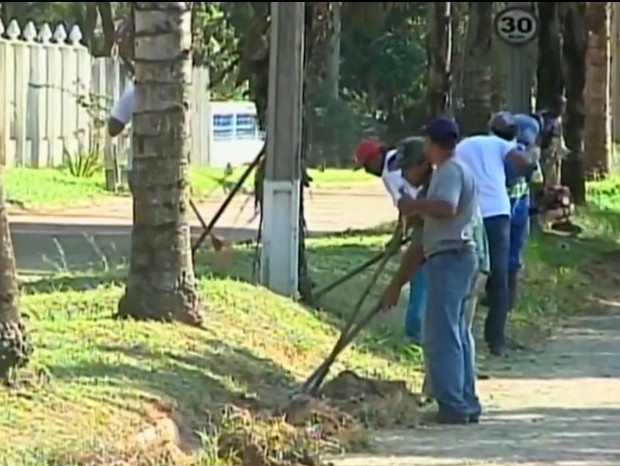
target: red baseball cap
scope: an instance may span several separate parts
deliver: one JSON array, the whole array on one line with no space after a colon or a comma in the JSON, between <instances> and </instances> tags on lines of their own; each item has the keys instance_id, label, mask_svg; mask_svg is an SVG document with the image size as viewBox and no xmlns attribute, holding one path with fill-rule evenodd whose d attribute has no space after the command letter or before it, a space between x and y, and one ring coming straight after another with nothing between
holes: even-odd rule
<instances>
[{"instance_id":1,"label":"red baseball cap","mask_svg":"<svg viewBox=\"0 0 620 466\"><path fill-rule=\"evenodd\" d=\"M381 155L381 149L383 145L381 143L378 139L365 139L360 142L356 148L355 153L355 159L357 163L357 169L364 166Z\"/></svg>"}]
</instances>

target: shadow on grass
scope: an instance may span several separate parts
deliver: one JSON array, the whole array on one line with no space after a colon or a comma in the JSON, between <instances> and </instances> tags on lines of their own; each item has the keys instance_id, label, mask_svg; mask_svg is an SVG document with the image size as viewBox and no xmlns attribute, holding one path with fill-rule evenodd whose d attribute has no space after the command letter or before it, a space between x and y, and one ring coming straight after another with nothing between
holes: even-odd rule
<instances>
[{"instance_id":1,"label":"shadow on grass","mask_svg":"<svg viewBox=\"0 0 620 466\"><path fill-rule=\"evenodd\" d=\"M282 403L294 385L293 376L270 360L257 357L246 350L231 347L219 340L206 340L199 345L208 354L166 352L156 351L144 345L103 345L92 349L99 359L92 362L79 362L74 365L49 365L48 369L54 378L85 385L96 384L104 378L107 386L112 387L110 394L118 389L118 397L113 396L105 403L118 404L120 408L126 410L130 407L141 414L160 415L171 415L180 426L184 438L194 437L198 430L206 428L210 419L218 414L226 404L233 403L239 406L270 408ZM133 407L127 396L127 389L137 390L142 393L138 400L151 406L142 406L138 403Z\"/></svg>"}]
</instances>

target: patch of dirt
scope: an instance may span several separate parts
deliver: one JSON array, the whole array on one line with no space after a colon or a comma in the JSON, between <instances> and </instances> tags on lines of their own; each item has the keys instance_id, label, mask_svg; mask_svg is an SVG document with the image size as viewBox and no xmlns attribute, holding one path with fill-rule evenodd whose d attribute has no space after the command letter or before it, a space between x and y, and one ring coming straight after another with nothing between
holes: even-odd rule
<instances>
[{"instance_id":1,"label":"patch of dirt","mask_svg":"<svg viewBox=\"0 0 620 466\"><path fill-rule=\"evenodd\" d=\"M421 395L410 392L405 381L394 381L369 378L362 377L351 371L344 371L323 386L320 392L321 396L331 405L352 416L360 422L367 428L374 429L414 428L419 424L418 409L422 402Z\"/></svg>"}]
</instances>

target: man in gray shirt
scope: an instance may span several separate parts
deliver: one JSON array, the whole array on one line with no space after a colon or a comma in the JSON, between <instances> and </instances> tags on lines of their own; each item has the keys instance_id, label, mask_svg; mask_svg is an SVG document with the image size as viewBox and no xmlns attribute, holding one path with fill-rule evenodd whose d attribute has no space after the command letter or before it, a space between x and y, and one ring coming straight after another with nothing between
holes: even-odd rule
<instances>
[{"instance_id":1,"label":"man in gray shirt","mask_svg":"<svg viewBox=\"0 0 620 466\"><path fill-rule=\"evenodd\" d=\"M427 310L423 328L423 347L426 355L435 398L440 409L434 421L451 424L477 423L482 409L475 388L474 350L472 343L467 309L473 280L478 267L474 234L474 220L478 209L475 180L467 167L455 160L453 156L459 133L457 124L451 119L440 117L435 119L427 126L425 152L431 163L436 166L425 199L409 199L400 206L403 215L421 215L424 219L422 246L428 275Z\"/></svg>"}]
</instances>

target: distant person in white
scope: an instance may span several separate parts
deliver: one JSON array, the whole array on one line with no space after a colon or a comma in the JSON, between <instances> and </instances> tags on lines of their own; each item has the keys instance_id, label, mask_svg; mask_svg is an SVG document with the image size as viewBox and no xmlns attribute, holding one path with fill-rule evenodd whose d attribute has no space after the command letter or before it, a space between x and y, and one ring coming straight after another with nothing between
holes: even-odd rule
<instances>
[{"instance_id":1,"label":"distant person in white","mask_svg":"<svg viewBox=\"0 0 620 466\"><path fill-rule=\"evenodd\" d=\"M485 324L484 337L492 355L502 356L506 348L505 329L509 307L508 275L511 207L506 185L505 163L509 163L518 174L528 170L530 163L529 158L516 149L517 126L513 116L507 112L501 112L492 117L490 124L491 134L477 135L463 139L455 148L455 159L468 167L476 180L479 205L489 245L490 275L487 285L487 294L489 302L489 310Z\"/></svg>"},{"instance_id":2,"label":"distant person in white","mask_svg":"<svg viewBox=\"0 0 620 466\"><path fill-rule=\"evenodd\" d=\"M400 199L405 192L410 197L415 198L418 190L407 182L402 176L401 170L395 169L390 169L390 163L397 153L397 149L390 149L378 140L373 138L369 138L361 141L355 150L356 168L362 168L368 173L381 178L386 189L392 197L395 207Z\"/></svg>"},{"instance_id":3,"label":"distant person in white","mask_svg":"<svg viewBox=\"0 0 620 466\"><path fill-rule=\"evenodd\" d=\"M108 132L111 137L115 137L121 134L125 128L131 121L133 115L134 105L134 84L129 84L111 110L108 121Z\"/></svg>"}]
</instances>

